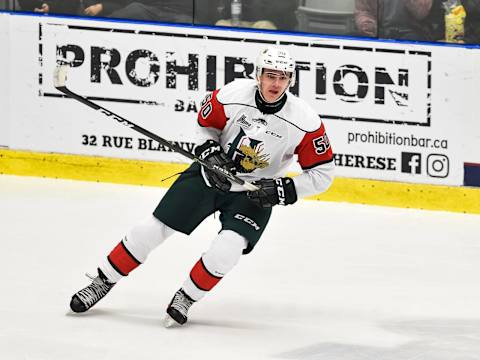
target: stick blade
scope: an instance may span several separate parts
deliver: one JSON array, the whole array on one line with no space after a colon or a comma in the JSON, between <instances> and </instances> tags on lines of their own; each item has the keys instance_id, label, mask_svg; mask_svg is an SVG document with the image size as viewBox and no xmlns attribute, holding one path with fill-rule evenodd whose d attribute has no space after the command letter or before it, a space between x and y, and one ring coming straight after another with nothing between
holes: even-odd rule
<instances>
[{"instance_id":1,"label":"stick blade","mask_svg":"<svg viewBox=\"0 0 480 360\"><path fill-rule=\"evenodd\" d=\"M58 65L55 69L54 71L53 78L55 88L59 88L64 87L66 86L67 74L69 65Z\"/></svg>"}]
</instances>

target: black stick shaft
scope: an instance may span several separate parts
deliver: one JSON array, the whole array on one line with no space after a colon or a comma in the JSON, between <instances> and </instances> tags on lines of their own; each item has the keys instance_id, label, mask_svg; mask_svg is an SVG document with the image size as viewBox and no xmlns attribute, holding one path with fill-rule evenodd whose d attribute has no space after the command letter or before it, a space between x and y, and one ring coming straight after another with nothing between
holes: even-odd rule
<instances>
[{"instance_id":1,"label":"black stick shaft","mask_svg":"<svg viewBox=\"0 0 480 360\"><path fill-rule=\"evenodd\" d=\"M191 153L185 150L179 146L143 128L123 117L113 112L70 90L64 85L60 85L55 88L69 97L74 99L88 106L93 109L101 112L108 117L112 118L119 123L140 133L175 151L196 162L208 169L216 172L226 177L230 180L238 184L242 185L247 189L253 191L258 190L258 187L240 178L219 166L213 165L200 159Z\"/></svg>"}]
</instances>

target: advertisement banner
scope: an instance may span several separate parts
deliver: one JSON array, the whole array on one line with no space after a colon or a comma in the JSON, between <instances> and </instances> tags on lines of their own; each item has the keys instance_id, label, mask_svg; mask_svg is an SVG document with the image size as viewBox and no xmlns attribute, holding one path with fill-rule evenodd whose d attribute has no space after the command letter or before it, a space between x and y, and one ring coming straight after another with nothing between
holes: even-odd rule
<instances>
[{"instance_id":1,"label":"advertisement banner","mask_svg":"<svg viewBox=\"0 0 480 360\"><path fill-rule=\"evenodd\" d=\"M9 22L10 16L7 14L0 14L0 42L0 46L4 47L6 51L4 56L0 56L0 69L4 69L2 74L0 77L0 110L1 108L0 117L0 148L7 147L9 143L9 122L10 117L9 112L9 104L10 100L9 91L9 80L10 56L8 51L9 49L10 36L9 29Z\"/></svg>"},{"instance_id":2,"label":"advertisement banner","mask_svg":"<svg viewBox=\"0 0 480 360\"><path fill-rule=\"evenodd\" d=\"M207 93L237 78L254 78L255 59L261 49L271 45L287 47L296 61L298 83L290 90L311 104L325 123L334 150L338 176L431 184L463 185L465 154L479 147L472 142L478 139L480 124L472 125L467 132L461 123L472 117L475 98L470 92L465 94L465 87L478 87L479 75L472 72L475 50L456 47L373 41L242 31L71 19L13 16L10 22L11 46L11 74L19 74L12 84L11 99L10 148L150 160L186 162L184 158L81 104L64 96L53 87L52 74L58 64L70 64L67 86L76 92L192 152L195 142L196 115L201 101ZM480 157L477 153L468 162L479 163Z\"/></svg>"}]
</instances>

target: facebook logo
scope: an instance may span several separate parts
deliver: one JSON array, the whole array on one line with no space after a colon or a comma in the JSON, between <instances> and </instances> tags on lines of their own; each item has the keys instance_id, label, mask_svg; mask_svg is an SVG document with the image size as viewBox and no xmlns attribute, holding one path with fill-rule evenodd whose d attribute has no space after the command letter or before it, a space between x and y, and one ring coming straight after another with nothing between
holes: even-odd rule
<instances>
[{"instance_id":1,"label":"facebook logo","mask_svg":"<svg viewBox=\"0 0 480 360\"><path fill-rule=\"evenodd\" d=\"M419 153L402 152L401 159L401 171L404 173L417 174L421 174L421 154Z\"/></svg>"}]
</instances>

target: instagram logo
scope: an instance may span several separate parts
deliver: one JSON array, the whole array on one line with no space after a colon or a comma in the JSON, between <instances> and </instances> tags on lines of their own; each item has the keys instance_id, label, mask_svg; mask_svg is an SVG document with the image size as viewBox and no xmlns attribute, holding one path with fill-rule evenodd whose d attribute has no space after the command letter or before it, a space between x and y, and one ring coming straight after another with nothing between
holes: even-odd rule
<instances>
[{"instance_id":1,"label":"instagram logo","mask_svg":"<svg viewBox=\"0 0 480 360\"><path fill-rule=\"evenodd\" d=\"M447 156L440 154L430 154L427 158L427 174L432 177L441 178L446 178L449 174L449 160Z\"/></svg>"}]
</instances>

